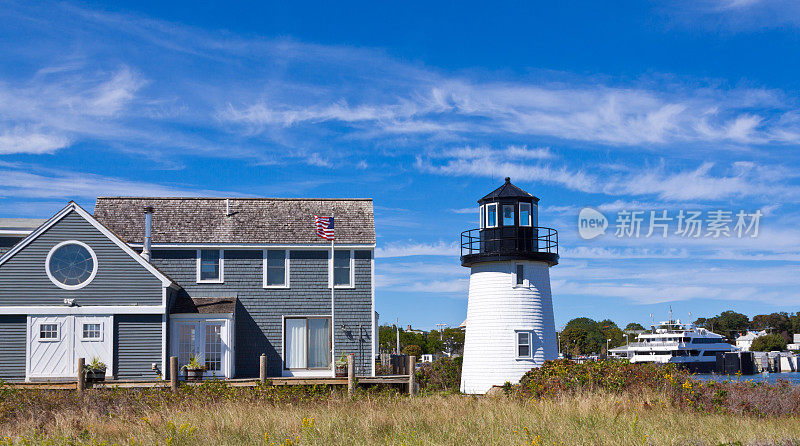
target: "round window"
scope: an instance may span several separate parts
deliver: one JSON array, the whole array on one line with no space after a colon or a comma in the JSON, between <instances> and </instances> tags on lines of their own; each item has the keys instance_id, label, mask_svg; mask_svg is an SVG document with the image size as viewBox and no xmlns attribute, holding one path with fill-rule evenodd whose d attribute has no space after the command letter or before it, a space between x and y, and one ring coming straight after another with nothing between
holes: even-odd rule
<instances>
[{"instance_id":1,"label":"round window","mask_svg":"<svg viewBox=\"0 0 800 446\"><path fill-rule=\"evenodd\" d=\"M97 260L95 254L88 245L77 241L67 241L57 245L50 251L46 263L46 270L49 277L53 283L62 288L67 289L76 289L81 288L91 282L97 270Z\"/></svg>"}]
</instances>

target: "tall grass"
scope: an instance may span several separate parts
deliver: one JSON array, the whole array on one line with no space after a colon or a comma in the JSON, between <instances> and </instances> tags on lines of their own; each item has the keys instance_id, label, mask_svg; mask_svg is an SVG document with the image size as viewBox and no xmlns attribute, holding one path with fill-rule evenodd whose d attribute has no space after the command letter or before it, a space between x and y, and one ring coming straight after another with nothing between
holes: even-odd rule
<instances>
[{"instance_id":1,"label":"tall grass","mask_svg":"<svg viewBox=\"0 0 800 446\"><path fill-rule=\"evenodd\" d=\"M656 391L640 391L636 393L599 391L581 392L551 398L475 397L452 394L411 398L398 395L361 392L352 399L339 392L307 398L288 398L281 401L255 398L206 398L197 394L180 395L174 399L165 394L162 399L172 403L121 407L103 414L90 405L93 401L106 399L107 390L90 390L82 399L85 404L49 408L45 422L29 417L14 417L4 420L0 429L10 444L160 444L183 445L195 444L306 445L423 445L438 444L455 445L492 444L549 445L738 444L800 444L800 417L763 417L714 413L699 413L669 404L664 394ZM70 394L57 397L79 399Z\"/></svg>"}]
</instances>

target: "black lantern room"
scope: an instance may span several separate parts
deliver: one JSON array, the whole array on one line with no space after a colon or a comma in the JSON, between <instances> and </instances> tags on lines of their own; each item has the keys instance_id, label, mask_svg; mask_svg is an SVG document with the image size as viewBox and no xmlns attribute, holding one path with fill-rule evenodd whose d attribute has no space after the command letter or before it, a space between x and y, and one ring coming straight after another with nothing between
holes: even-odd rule
<instances>
[{"instance_id":1,"label":"black lantern room","mask_svg":"<svg viewBox=\"0 0 800 446\"><path fill-rule=\"evenodd\" d=\"M503 185L479 200L479 228L463 232L461 238L461 258L463 266L470 266L479 262L518 260L543 261L551 265L558 264L558 249L557 232L553 229L538 226L538 198L512 184L507 176Z\"/></svg>"}]
</instances>

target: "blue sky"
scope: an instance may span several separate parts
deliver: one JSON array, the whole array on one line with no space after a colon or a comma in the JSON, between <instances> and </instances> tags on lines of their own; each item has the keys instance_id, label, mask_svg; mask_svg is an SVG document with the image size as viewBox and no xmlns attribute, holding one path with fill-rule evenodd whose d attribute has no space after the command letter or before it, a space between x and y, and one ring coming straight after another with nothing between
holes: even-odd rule
<instances>
[{"instance_id":1,"label":"blue sky","mask_svg":"<svg viewBox=\"0 0 800 446\"><path fill-rule=\"evenodd\" d=\"M501 184L504 176L541 199L539 223L560 231L561 261L551 272L557 326L576 316L648 323L650 312L663 319L670 304L678 317L712 315L729 308L752 314L800 310L800 205L800 56L800 6L789 1L711 0L659 4L640 1L559 5L516 1L502 6L483 3L334 4L151 2L0 2L0 217L47 217L72 198L90 210L97 195L182 195L374 198L377 230L377 305L382 319L431 329L437 322L458 325L466 315L468 271L459 264L458 234L477 225L476 200ZM762 212L758 237L615 237L613 227L601 237L585 241L577 235L577 214L585 205L600 210L613 224L618 211L740 210Z\"/></svg>"}]
</instances>

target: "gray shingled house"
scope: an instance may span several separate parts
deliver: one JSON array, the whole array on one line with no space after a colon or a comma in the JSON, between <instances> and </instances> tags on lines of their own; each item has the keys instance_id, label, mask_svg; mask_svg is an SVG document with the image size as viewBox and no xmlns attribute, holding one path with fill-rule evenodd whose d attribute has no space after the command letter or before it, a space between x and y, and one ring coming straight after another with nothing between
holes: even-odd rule
<instances>
[{"instance_id":1,"label":"gray shingled house","mask_svg":"<svg viewBox=\"0 0 800 446\"><path fill-rule=\"evenodd\" d=\"M267 199L98 197L93 216L73 202L20 240L24 231L0 240L0 244L18 242L0 257L0 351L0 378L33 380L73 377L78 357L98 357L108 365L107 376L119 379L152 379L165 371L168 356L177 356L184 365L192 354L204 360L208 377L257 377L260 354L266 354L269 376L332 376L336 359L343 354L355 353L357 374L374 375L374 349L377 320L374 304L374 257L375 237L372 201L368 199ZM316 236L313 216L335 216L335 245Z\"/></svg>"}]
</instances>

